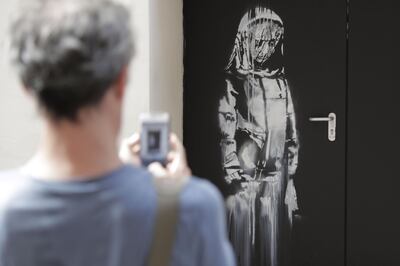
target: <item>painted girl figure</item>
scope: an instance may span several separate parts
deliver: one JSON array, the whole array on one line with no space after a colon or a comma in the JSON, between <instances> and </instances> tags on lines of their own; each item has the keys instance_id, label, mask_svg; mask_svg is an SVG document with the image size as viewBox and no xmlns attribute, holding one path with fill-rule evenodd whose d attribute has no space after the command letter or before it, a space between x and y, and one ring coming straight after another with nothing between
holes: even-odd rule
<instances>
[{"instance_id":1,"label":"painted girl figure","mask_svg":"<svg viewBox=\"0 0 400 266\"><path fill-rule=\"evenodd\" d=\"M230 237L235 249L240 266L268 265L273 266L281 265L281 258L284 253L286 237L290 232L293 212L298 209L293 178L297 167L299 146L296 128L294 109L290 90L286 79L282 60L283 56L284 27L281 18L272 10L262 7L255 7L245 13L239 25L232 53L226 68L226 86L223 94L219 101L219 122L225 179L235 192L227 200Z\"/></svg>"}]
</instances>

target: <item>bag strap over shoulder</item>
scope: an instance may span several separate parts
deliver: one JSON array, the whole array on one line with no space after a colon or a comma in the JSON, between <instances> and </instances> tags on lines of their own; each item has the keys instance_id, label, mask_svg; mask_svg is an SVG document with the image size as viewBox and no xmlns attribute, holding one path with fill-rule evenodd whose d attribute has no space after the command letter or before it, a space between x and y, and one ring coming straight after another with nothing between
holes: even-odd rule
<instances>
[{"instance_id":1,"label":"bag strap over shoulder","mask_svg":"<svg viewBox=\"0 0 400 266\"><path fill-rule=\"evenodd\" d=\"M155 178L153 179L157 195L157 209L153 241L150 251L148 266L167 266L171 261L172 253L174 245L178 221L179 217L180 193L183 187L186 183L188 179L186 178L173 179L167 178Z\"/></svg>"}]
</instances>

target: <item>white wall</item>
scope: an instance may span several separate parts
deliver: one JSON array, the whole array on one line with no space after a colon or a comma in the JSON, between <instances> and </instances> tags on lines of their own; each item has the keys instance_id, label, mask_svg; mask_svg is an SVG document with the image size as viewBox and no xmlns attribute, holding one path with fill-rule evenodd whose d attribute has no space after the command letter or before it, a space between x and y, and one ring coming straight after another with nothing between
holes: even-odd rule
<instances>
[{"instance_id":1,"label":"white wall","mask_svg":"<svg viewBox=\"0 0 400 266\"><path fill-rule=\"evenodd\" d=\"M127 93L124 108L124 115L121 136L125 137L128 136L139 129L138 116L140 112L148 112L150 109L150 93L149 88L150 84L149 69L150 69L149 54L150 37L149 32L149 6L148 1L138 0L120 0L128 5L132 13L132 26L134 33L136 54L135 55L130 68L130 73Z\"/></svg>"},{"instance_id":2,"label":"white wall","mask_svg":"<svg viewBox=\"0 0 400 266\"><path fill-rule=\"evenodd\" d=\"M173 118L172 129L181 137L182 127L182 58L182 11L181 0L150 0L150 2L142 0L118 0L126 3L132 11L132 24L136 41L136 55L131 66L127 95L124 108L124 116L121 136L128 136L139 128L137 117L140 112L150 111L167 111L171 113ZM25 95L20 87L9 63L6 36L9 18L16 6L16 1L0 1L0 8L0 133L0 169L16 167L25 162L33 154L39 139L40 124L38 115L35 108ZM149 20L150 14L153 21L150 31ZM152 56L151 65L152 70L150 78L150 52ZM152 41L154 45L150 46L150 32ZM153 6L154 10L149 10L149 6Z\"/></svg>"},{"instance_id":3,"label":"white wall","mask_svg":"<svg viewBox=\"0 0 400 266\"><path fill-rule=\"evenodd\" d=\"M150 111L166 111L170 113L172 118L171 125L173 130L178 136L182 138L183 83L183 20L182 9L183 7L182 0L150 0Z\"/></svg>"},{"instance_id":4,"label":"white wall","mask_svg":"<svg viewBox=\"0 0 400 266\"><path fill-rule=\"evenodd\" d=\"M14 167L27 159L36 147L39 133L39 127L37 115L32 104L24 94L18 83L13 71L10 66L8 58L7 32L9 19L15 8L15 1L1 1L0 4L0 91L0 168Z\"/></svg>"}]
</instances>

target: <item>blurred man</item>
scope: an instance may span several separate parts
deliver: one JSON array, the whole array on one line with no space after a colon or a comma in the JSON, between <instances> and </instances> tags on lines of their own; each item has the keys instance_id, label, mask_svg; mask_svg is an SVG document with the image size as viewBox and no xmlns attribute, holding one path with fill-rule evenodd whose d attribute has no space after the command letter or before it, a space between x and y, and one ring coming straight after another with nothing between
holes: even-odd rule
<instances>
[{"instance_id":1,"label":"blurred man","mask_svg":"<svg viewBox=\"0 0 400 266\"><path fill-rule=\"evenodd\" d=\"M121 113L129 62L133 52L128 12L122 6L107 0L35 0L22 10L13 23L11 30L13 57L21 81L28 96L37 103L43 122L43 134L38 150L29 162L19 170L0 173L0 266L52 266L59 265L82 266L103 266L146 265L153 237L156 212L156 196L150 172L138 166L141 159L137 157L138 137L125 142L124 153L132 163L124 164L119 157L116 147L121 121ZM180 199L180 210L177 233L173 245L172 259L164 265L202 265L213 266L234 265L232 251L227 239L222 198L215 188L207 182L196 178L191 178L184 187ZM149 169L156 175L169 178L190 176L183 148L178 139L172 135L171 140L172 149L166 168L158 164L152 164Z\"/></svg>"}]
</instances>

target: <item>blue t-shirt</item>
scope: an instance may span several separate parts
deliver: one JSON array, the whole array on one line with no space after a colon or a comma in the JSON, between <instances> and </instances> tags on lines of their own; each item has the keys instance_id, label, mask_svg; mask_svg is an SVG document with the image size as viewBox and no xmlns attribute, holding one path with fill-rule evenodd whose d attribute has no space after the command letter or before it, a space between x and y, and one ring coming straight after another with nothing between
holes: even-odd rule
<instances>
[{"instance_id":1,"label":"blue t-shirt","mask_svg":"<svg viewBox=\"0 0 400 266\"><path fill-rule=\"evenodd\" d=\"M153 237L156 211L156 193L149 173L145 170L126 165L108 174L86 182L53 182L27 177L15 171L0 173L0 266L145 266ZM226 234L225 216L222 197L215 187L207 181L193 177L185 186L180 197L180 214L177 233L173 250L171 266L225 266L235 265L233 253Z\"/></svg>"}]
</instances>

